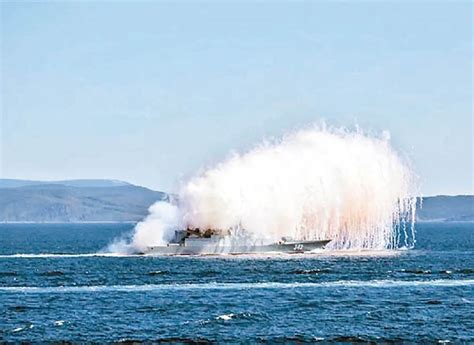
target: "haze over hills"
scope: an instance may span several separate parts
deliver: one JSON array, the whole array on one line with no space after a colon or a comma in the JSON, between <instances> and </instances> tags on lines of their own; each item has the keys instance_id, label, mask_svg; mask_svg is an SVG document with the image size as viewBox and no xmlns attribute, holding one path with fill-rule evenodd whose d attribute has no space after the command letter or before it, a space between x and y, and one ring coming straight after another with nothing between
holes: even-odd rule
<instances>
[{"instance_id":1,"label":"haze over hills","mask_svg":"<svg viewBox=\"0 0 474 345\"><path fill-rule=\"evenodd\" d=\"M8 179L0 179L0 222L98 222L102 221L117 222L129 221L134 222L141 220L148 214L148 208L157 200L169 200L169 194L134 185L123 181L98 179L92 180L39 181ZM418 200L417 221L474 221L474 196L466 195L459 196L444 196L424 197L421 208Z\"/></svg>"}]
</instances>

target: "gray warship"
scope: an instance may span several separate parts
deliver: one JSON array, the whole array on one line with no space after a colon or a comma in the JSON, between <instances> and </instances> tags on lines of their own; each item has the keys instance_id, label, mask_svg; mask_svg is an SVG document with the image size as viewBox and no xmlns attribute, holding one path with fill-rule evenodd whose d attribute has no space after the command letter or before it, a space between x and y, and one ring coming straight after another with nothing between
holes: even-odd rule
<instances>
[{"instance_id":1,"label":"gray warship","mask_svg":"<svg viewBox=\"0 0 474 345\"><path fill-rule=\"evenodd\" d=\"M241 236L231 236L230 232L210 229L203 231L199 229L187 229L185 230L176 230L173 239L165 245L148 247L142 254L147 255L198 255L233 254L272 253L272 252L285 253L302 253L324 248L331 240L308 240L300 241L285 237L279 241L274 243L266 244L262 241L251 241Z\"/></svg>"}]
</instances>

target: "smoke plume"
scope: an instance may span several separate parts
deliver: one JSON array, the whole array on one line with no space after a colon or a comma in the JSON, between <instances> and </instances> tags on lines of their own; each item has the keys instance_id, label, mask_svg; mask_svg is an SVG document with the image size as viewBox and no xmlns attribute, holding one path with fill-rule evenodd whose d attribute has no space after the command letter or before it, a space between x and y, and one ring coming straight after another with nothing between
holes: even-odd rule
<instances>
[{"instance_id":1,"label":"smoke plume","mask_svg":"<svg viewBox=\"0 0 474 345\"><path fill-rule=\"evenodd\" d=\"M149 246L165 244L177 228L224 229L243 229L255 239L277 241L284 236L302 240L317 239L332 239L330 246L335 249L348 248L364 248L379 249L413 245L414 241L415 189L414 178L406 162L391 148L388 134L384 133L381 137L369 136L359 130L329 129L321 126L290 133L277 142L266 142L243 154L235 154L201 174L193 177L183 184L178 193L177 203L158 202L150 208L150 215L136 226L131 245L140 251Z\"/></svg>"}]
</instances>

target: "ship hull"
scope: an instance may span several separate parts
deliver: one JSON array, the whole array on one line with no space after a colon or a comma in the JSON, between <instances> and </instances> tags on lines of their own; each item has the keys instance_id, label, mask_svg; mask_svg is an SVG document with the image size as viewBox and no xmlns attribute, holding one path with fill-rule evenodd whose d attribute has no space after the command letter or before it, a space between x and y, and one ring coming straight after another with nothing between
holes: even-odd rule
<instances>
[{"instance_id":1,"label":"ship hull","mask_svg":"<svg viewBox=\"0 0 474 345\"><path fill-rule=\"evenodd\" d=\"M311 251L317 249L322 249L331 240L319 240L317 241L300 241L277 243L266 245L251 245L247 246L237 245L222 245L218 243L214 244L198 245L180 245L170 244L166 246L159 246L149 247L147 251L142 254L151 255L197 255L238 254L272 253L302 253Z\"/></svg>"}]
</instances>

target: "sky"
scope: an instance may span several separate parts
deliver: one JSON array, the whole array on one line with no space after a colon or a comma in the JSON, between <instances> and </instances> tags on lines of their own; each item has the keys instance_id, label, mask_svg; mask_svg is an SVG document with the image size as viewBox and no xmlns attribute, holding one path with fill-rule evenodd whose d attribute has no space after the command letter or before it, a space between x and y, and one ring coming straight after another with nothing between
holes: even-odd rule
<instances>
[{"instance_id":1,"label":"sky","mask_svg":"<svg viewBox=\"0 0 474 345\"><path fill-rule=\"evenodd\" d=\"M418 177L422 195L449 194L474 194L473 139L472 3L468 1L428 2L207 2L3 2L1 6L1 68L0 177L45 180L86 178L118 179L164 191L175 191L181 181L228 156L231 151L244 152L265 139L277 138L294 130L322 120L331 126L359 127L376 135L388 129L395 149L408 159Z\"/></svg>"}]
</instances>

